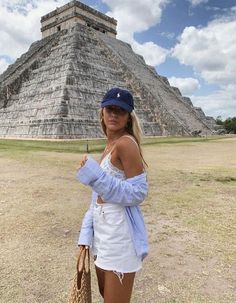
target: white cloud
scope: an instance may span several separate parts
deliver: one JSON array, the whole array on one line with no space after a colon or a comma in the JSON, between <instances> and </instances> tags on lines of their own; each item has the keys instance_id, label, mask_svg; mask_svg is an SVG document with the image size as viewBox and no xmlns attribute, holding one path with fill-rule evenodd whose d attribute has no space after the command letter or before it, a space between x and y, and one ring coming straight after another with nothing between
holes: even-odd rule
<instances>
[{"instance_id":1,"label":"white cloud","mask_svg":"<svg viewBox=\"0 0 236 303\"><path fill-rule=\"evenodd\" d=\"M197 6L203 3L207 3L209 1L207 0L189 0L189 2L190 2L192 6Z\"/></svg>"},{"instance_id":2,"label":"white cloud","mask_svg":"<svg viewBox=\"0 0 236 303\"><path fill-rule=\"evenodd\" d=\"M162 11L164 7L170 0L145 0L147 1L139 0L102 0L110 7L111 11L106 14L114 18L118 21L117 30L118 33L117 38L123 41L130 43L134 50L136 52L143 56L147 64L152 65L156 65L160 64L164 62L168 53L169 53L167 49L162 48L156 44L150 41L143 44L137 42L134 38L134 33L142 32L147 30L151 27L159 23L161 19Z\"/></svg>"},{"instance_id":3,"label":"white cloud","mask_svg":"<svg viewBox=\"0 0 236 303\"><path fill-rule=\"evenodd\" d=\"M160 22L163 8L165 4L169 3L169 0L145 0L147 1L139 0L103 0L102 2L106 3L111 9L110 15L111 15L118 20L118 28L121 33L126 32L132 33L137 32L141 32L146 30Z\"/></svg>"},{"instance_id":4,"label":"white cloud","mask_svg":"<svg viewBox=\"0 0 236 303\"><path fill-rule=\"evenodd\" d=\"M231 17L227 18L222 17L208 24L208 26L203 28L190 27L186 27L180 37L179 43L174 47L172 55L183 64L192 66L197 74L198 72L204 80L210 83L213 83L221 85L236 84L236 34L235 36L236 28L236 19ZM234 17L236 17L236 13Z\"/></svg>"},{"instance_id":5,"label":"white cloud","mask_svg":"<svg viewBox=\"0 0 236 303\"><path fill-rule=\"evenodd\" d=\"M166 49L162 48L154 43L152 42L147 42L143 44L137 43L137 42L133 40L132 45L133 50L137 53L142 55L144 58L147 64L154 66L158 65L164 62L168 53L168 52Z\"/></svg>"},{"instance_id":6,"label":"white cloud","mask_svg":"<svg viewBox=\"0 0 236 303\"><path fill-rule=\"evenodd\" d=\"M200 88L200 84L198 80L194 78L183 78L172 77L168 78L168 79L171 86L178 87L180 90L182 94L182 95L186 96L190 96L195 91L199 89Z\"/></svg>"},{"instance_id":7,"label":"white cloud","mask_svg":"<svg viewBox=\"0 0 236 303\"><path fill-rule=\"evenodd\" d=\"M31 43L41 38L40 27L40 17L59 6L62 5L69 1L63 0L57 0L59 1L51 0L48 1L44 0L35 0L31 1L27 0L15 0L11 1L7 0L1 0L0 5L0 38L1 42L0 47L0 56L6 55L14 60L18 57L23 53L27 51Z\"/></svg>"},{"instance_id":8,"label":"white cloud","mask_svg":"<svg viewBox=\"0 0 236 303\"><path fill-rule=\"evenodd\" d=\"M235 108L236 98L235 94L236 86L236 10L231 9L230 13L214 20L205 27L197 28L193 26L185 28L180 37L179 42L172 51L172 56L178 59L181 63L192 67L196 75L204 79L206 83L218 85L221 89L217 92L206 97L192 97L193 101L198 103L207 112L211 112L214 116L221 115L236 115L236 106Z\"/></svg>"},{"instance_id":9,"label":"white cloud","mask_svg":"<svg viewBox=\"0 0 236 303\"><path fill-rule=\"evenodd\" d=\"M213 116L216 118L217 116L221 116L222 118L235 117L236 115L236 85L230 85L228 86L223 88L213 93L206 96L191 96L191 100L193 101L194 105L203 108L204 112L208 115Z\"/></svg>"},{"instance_id":10,"label":"white cloud","mask_svg":"<svg viewBox=\"0 0 236 303\"><path fill-rule=\"evenodd\" d=\"M161 32L161 36L166 38L170 40L171 40L175 37L175 33L173 32Z\"/></svg>"},{"instance_id":11,"label":"white cloud","mask_svg":"<svg viewBox=\"0 0 236 303\"><path fill-rule=\"evenodd\" d=\"M0 58L0 74L4 72L7 68L9 64L4 58Z\"/></svg>"}]
</instances>

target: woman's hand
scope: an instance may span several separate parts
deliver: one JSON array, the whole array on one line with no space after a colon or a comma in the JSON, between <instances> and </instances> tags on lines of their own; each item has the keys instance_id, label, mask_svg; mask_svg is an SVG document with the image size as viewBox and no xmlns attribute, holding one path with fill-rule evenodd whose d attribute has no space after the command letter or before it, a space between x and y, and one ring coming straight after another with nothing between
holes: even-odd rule
<instances>
[{"instance_id":1,"label":"woman's hand","mask_svg":"<svg viewBox=\"0 0 236 303\"><path fill-rule=\"evenodd\" d=\"M97 203L99 204L103 204L104 202L102 198L100 197L102 196L98 196L97 199Z\"/></svg>"},{"instance_id":2,"label":"woman's hand","mask_svg":"<svg viewBox=\"0 0 236 303\"><path fill-rule=\"evenodd\" d=\"M88 158L87 159L87 155L84 155L80 163L80 167L79 165L78 170L84 166Z\"/></svg>"},{"instance_id":3,"label":"woman's hand","mask_svg":"<svg viewBox=\"0 0 236 303\"><path fill-rule=\"evenodd\" d=\"M80 251L84 249L89 249L89 246L85 245L79 245L79 247Z\"/></svg>"}]
</instances>

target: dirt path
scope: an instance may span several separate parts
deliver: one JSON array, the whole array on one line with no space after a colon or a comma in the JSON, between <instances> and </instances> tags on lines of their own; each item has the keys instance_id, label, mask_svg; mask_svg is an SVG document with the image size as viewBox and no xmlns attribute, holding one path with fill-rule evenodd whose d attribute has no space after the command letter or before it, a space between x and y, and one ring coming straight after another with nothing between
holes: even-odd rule
<instances>
[{"instance_id":1,"label":"dirt path","mask_svg":"<svg viewBox=\"0 0 236 303\"><path fill-rule=\"evenodd\" d=\"M217 142L152 146L145 148L146 159L149 163L149 176L150 192L148 198L142 207L149 234L150 246L150 253L144 264L142 271L137 274L132 303L203 303L229 303L236 302L235 287L235 250L233 246L235 239L235 223L236 171L236 157L232 151L236 149L236 139ZM76 242L82 218L90 200L90 191L75 180L75 170L81 155L46 152L31 152L27 154L11 154L0 152L0 222L1 226L0 235L0 303L50 303L66 302L76 260ZM94 303L103 302L99 297L93 269L92 270Z\"/></svg>"}]
</instances>

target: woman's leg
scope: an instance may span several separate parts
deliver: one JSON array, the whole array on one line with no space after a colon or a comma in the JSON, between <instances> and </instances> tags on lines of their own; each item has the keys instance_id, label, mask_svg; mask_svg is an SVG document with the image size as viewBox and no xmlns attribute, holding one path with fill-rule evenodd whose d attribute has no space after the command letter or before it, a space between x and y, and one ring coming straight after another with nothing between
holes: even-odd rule
<instances>
[{"instance_id":1,"label":"woman's leg","mask_svg":"<svg viewBox=\"0 0 236 303\"><path fill-rule=\"evenodd\" d=\"M130 303L130 302L132 291L135 275L135 273L125 273L120 282L120 280L118 276L112 271L108 271L98 268L100 267L95 266L98 282L99 291L101 295L104 299L104 303Z\"/></svg>"},{"instance_id":2,"label":"woman's leg","mask_svg":"<svg viewBox=\"0 0 236 303\"><path fill-rule=\"evenodd\" d=\"M98 283L99 291L102 297L104 298L104 293L105 277L105 271L102 269L101 269L95 265L96 272Z\"/></svg>"},{"instance_id":3,"label":"woman's leg","mask_svg":"<svg viewBox=\"0 0 236 303\"><path fill-rule=\"evenodd\" d=\"M132 291L135 275L135 273L125 273L123 277L121 282L119 278L113 271L105 271L104 298L104 303L130 303L130 302Z\"/></svg>"}]
</instances>

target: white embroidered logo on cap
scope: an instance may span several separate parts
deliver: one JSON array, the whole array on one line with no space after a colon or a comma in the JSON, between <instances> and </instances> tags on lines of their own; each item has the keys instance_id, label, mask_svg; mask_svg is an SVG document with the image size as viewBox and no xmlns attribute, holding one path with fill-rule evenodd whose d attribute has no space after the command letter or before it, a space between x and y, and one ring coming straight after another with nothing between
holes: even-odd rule
<instances>
[{"instance_id":1,"label":"white embroidered logo on cap","mask_svg":"<svg viewBox=\"0 0 236 303\"><path fill-rule=\"evenodd\" d=\"M117 98L121 97L120 96L120 93L117 93Z\"/></svg>"}]
</instances>

